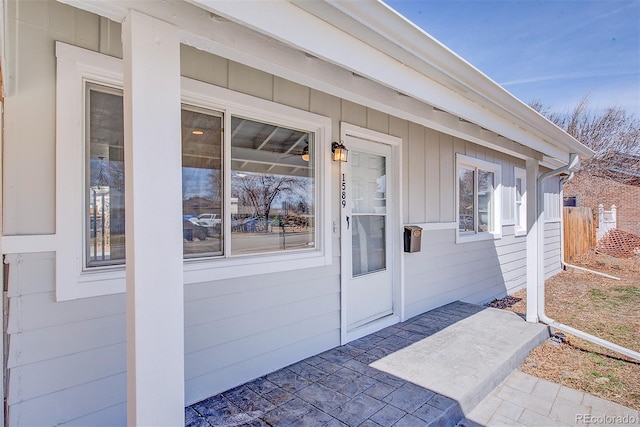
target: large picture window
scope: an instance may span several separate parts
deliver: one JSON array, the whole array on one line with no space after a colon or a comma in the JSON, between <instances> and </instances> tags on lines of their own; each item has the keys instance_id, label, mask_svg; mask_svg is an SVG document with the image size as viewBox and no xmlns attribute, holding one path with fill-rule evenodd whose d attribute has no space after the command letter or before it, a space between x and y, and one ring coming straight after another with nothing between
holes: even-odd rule
<instances>
[{"instance_id":1,"label":"large picture window","mask_svg":"<svg viewBox=\"0 0 640 427\"><path fill-rule=\"evenodd\" d=\"M315 239L314 227L315 191L314 166L314 142L312 133L234 116L231 120L231 252L235 255L314 248Z\"/></svg>"},{"instance_id":2,"label":"large picture window","mask_svg":"<svg viewBox=\"0 0 640 427\"><path fill-rule=\"evenodd\" d=\"M316 194L314 174L314 142L313 133L241 117L231 116L231 168L226 174L223 165L223 114L187 105L182 107L182 154L183 242L184 258L243 255L315 248L314 213ZM87 248L87 267L121 264L125 261L124 213L123 102L121 92L87 84L88 150L88 166L86 204L88 232L85 238ZM230 176L231 188L229 199L230 210L226 213L223 181L225 176ZM230 245L225 245L225 235L229 235Z\"/></svg>"},{"instance_id":3,"label":"large picture window","mask_svg":"<svg viewBox=\"0 0 640 427\"><path fill-rule=\"evenodd\" d=\"M182 227L185 283L194 283L327 265L331 263L331 228L326 226L331 210L329 203L319 201L330 200L330 148L331 120L326 117L182 77L182 142L182 194L166 194L182 200ZM56 255L56 299L63 300L125 292L125 250L124 123L122 60L58 42L56 46L57 65L56 180L56 232L60 242Z\"/></svg>"},{"instance_id":4,"label":"large picture window","mask_svg":"<svg viewBox=\"0 0 640 427\"><path fill-rule=\"evenodd\" d=\"M491 163L459 154L457 158L457 180L458 234L459 238L479 236L499 237L501 229L499 206L500 208L499 196L500 180L499 165Z\"/></svg>"},{"instance_id":5,"label":"large picture window","mask_svg":"<svg viewBox=\"0 0 640 427\"><path fill-rule=\"evenodd\" d=\"M243 117L231 116L231 160L228 174L223 169L222 155L224 142L222 135L223 115L195 110L191 106L182 110L183 160L183 230L185 259L207 256L231 256L315 248L315 217L316 189L314 173L314 133ZM223 180L226 175L230 181L230 194L225 198ZM228 199L228 209L224 208Z\"/></svg>"}]
</instances>

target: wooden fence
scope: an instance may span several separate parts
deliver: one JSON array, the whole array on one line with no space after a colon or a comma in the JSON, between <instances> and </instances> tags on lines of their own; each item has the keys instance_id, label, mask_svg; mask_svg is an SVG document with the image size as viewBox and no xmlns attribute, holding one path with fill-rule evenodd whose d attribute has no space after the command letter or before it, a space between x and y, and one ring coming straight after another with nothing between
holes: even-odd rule
<instances>
[{"instance_id":1,"label":"wooden fence","mask_svg":"<svg viewBox=\"0 0 640 427\"><path fill-rule=\"evenodd\" d=\"M585 253L591 248L596 246L596 223L594 219L592 209L585 207L563 207L564 233L564 254L566 262L570 262L574 257Z\"/></svg>"}]
</instances>

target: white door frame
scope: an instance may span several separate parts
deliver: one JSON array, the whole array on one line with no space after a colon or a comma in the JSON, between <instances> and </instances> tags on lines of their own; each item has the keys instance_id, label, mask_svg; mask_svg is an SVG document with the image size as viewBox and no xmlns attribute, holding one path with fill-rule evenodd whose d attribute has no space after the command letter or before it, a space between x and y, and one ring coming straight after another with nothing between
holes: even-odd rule
<instances>
[{"instance_id":1,"label":"white door frame","mask_svg":"<svg viewBox=\"0 0 640 427\"><path fill-rule=\"evenodd\" d=\"M340 128L340 139L344 141L351 137L388 145L391 149L390 163L389 168L393 178L392 188L387 187L394 196L394 202L386 207L392 210L392 222L388 223L392 238L391 251L389 255L389 267L391 271L393 291L393 315L381 319L359 328L354 331L347 332L347 294L346 279L351 274L345 254L345 250L351 250L348 237L351 230L347 230L343 204L340 205L341 243L341 345L349 342L401 321L404 319L404 288L402 284L402 257L403 239L402 216L402 188L401 184L402 172L402 139L397 137L364 128L347 123L341 121ZM341 163L340 172L340 177L347 166ZM340 193L342 199L343 192L342 187ZM342 179L339 184L342 186Z\"/></svg>"}]
</instances>

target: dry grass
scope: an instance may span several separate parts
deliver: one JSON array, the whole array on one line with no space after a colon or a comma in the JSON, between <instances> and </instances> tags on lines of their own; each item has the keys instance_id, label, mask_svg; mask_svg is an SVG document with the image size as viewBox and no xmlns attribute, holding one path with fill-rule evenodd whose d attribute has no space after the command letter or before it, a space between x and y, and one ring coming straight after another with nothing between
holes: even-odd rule
<instances>
[{"instance_id":1,"label":"dry grass","mask_svg":"<svg viewBox=\"0 0 640 427\"><path fill-rule=\"evenodd\" d=\"M635 351L640 351L640 257L620 259L592 252L580 258L575 264L615 276L622 279L618 281L573 269L560 273L547 281L545 291L546 313L555 320ZM525 373L592 394L640 411L640 362L565 333L567 340L564 344L549 340L532 352L521 368ZM526 292L522 290L506 300L503 308L520 313L526 313Z\"/></svg>"}]
</instances>

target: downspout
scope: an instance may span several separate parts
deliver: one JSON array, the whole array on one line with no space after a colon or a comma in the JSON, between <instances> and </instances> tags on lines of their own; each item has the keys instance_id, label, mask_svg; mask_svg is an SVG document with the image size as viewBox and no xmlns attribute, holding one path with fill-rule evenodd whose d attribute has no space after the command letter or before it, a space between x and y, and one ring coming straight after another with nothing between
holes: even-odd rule
<instances>
[{"instance_id":1,"label":"downspout","mask_svg":"<svg viewBox=\"0 0 640 427\"><path fill-rule=\"evenodd\" d=\"M537 260L537 284L538 290L537 295L538 299L537 304L539 321L555 329L561 330L568 333L585 340L617 352L634 359L640 361L640 353L610 342L558 322L546 315L545 310L544 285L545 281L544 274L544 224L539 224L537 228L538 247ZM545 180L551 177L567 173L571 174L579 165L579 155L571 153L569 164L554 170L545 173L538 177L536 189L537 195L536 201L537 221L542 222L544 211L544 207L543 184Z\"/></svg>"},{"instance_id":2,"label":"downspout","mask_svg":"<svg viewBox=\"0 0 640 427\"><path fill-rule=\"evenodd\" d=\"M564 222L563 215L561 215L560 240L561 262L563 269L572 268L578 270L587 272L605 277L611 279L616 280L620 280L620 278L597 271L567 263L565 260L564 242L565 238L564 229ZM563 188L566 183L573 178L575 172L570 172L570 174L560 180L560 200L563 200Z\"/></svg>"}]
</instances>

